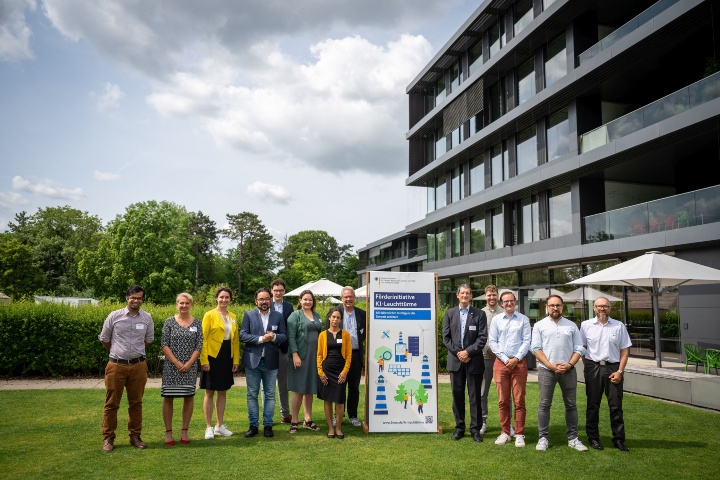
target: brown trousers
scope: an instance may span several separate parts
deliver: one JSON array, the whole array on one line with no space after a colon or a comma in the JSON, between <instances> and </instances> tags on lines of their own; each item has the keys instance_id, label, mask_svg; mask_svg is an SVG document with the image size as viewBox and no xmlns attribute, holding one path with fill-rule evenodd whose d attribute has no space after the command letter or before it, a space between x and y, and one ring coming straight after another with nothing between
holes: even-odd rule
<instances>
[{"instance_id":1,"label":"brown trousers","mask_svg":"<svg viewBox=\"0 0 720 480\"><path fill-rule=\"evenodd\" d=\"M127 365L110 362L106 365L105 376L106 396L102 419L102 433L104 439L114 439L117 426L117 415L124 389L127 389L128 407L128 428L130 436L139 436L142 428L142 399L148 376L147 363L144 361Z\"/></svg>"}]
</instances>

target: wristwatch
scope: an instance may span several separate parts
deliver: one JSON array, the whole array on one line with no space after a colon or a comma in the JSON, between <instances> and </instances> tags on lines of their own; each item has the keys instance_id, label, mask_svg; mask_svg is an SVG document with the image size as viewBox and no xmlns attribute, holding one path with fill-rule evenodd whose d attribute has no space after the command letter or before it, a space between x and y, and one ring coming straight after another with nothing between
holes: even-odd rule
<instances>
[{"instance_id":1,"label":"wristwatch","mask_svg":"<svg viewBox=\"0 0 720 480\"><path fill-rule=\"evenodd\" d=\"M622 375L624 375L624 371L622 369L618 369L620 370L616 371Z\"/></svg>"}]
</instances>

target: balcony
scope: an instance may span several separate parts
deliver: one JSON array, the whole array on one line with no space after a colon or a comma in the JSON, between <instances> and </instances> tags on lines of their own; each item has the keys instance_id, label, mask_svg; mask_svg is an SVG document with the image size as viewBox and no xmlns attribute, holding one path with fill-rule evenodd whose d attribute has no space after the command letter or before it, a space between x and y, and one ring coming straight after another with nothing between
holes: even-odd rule
<instances>
[{"instance_id":1,"label":"balcony","mask_svg":"<svg viewBox=\"0 0 720 480\"><path fill-rule=\"evenodd\" d=\"M651 233L690 227L698 225L720 222L720 185L707 188L602 213L584 218L585 232L583 243L591 243L624 238Z\"/></svg>"},{"instance_id":2,"label":"balcony","mask_svg":"<svg viewBox=\"0 0 720 480\"><path fill-rule=\"evenodd\" d=\"M616 119L598 128L580 136L580 152L584 153L599 147L671 117L720 97L720 71L693 84L641 108Z\"/></svg>"},{"instance_id":3,"label":"balcony","mask_svg":"<svg viewBox=\"0 0 720 480\"><path fill-rule=\"evenodd\" d=\"M427 255L427 247L425 246L415 249L411 249L407 251L407 255L402 254L400 251L394 252L392 254L386 255L381 254L368 258L367 265L360 265L362 270L372 267L376 267L388 264L400 260L413 258Z\"/></svg>"},{"instance_id":4,"label":"balcony","mask_svg":"<svg viewBox=\"0 0 720 480\"><path fill-rule=\"evenodd\" d=\"M587 50L582 53L578 56L578 65L581 65L600 53L609 48L617 42L667 9L673 5L679 2L679 0L661 0L656 3L617 29Z\"/></svg>"}]
</instances>

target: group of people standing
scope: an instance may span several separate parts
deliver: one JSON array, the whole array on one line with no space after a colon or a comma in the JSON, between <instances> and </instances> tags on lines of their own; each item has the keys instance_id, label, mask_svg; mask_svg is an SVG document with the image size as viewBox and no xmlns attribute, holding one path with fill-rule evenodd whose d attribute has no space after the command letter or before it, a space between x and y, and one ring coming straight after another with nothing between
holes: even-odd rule
<instances>
[{"instance_id":1,"label":"group of people standing","mask_svg":"<svg viewBox=\"0 0 720 480\"><path fill-rule=\"evenodd\" d=\"M273 422L276 383L279 390L281 421L290 425L290 433L298 432L299 426L316 432L321 428L312 421L312 404L314 394L324 401L324 411L328 426L328 438L345 439L341 427L346 404L350 423L356 427L361 425L357 415L366 326L365 311L355 307L354 289L346 286L342 291L342 307L334 307L328 313L324 329L321 319L315 311L315 297L310 290L302 291L296 311L284 298L286 285L282 279L275 279L268 288L260 288L255 293L255 309L245 312L239 326L236 316L227 309L233 299L232 289L220 286L215 293L216 308L205 313L202 321L189 315L194 299L187 293L178 294L176 301L177 313L165 321L162 331L161 349L165 357L161 391L166 446L175 446L172 428L174 398L183 398L181 435L180 443L189 444L188 430L193 410L199 359L200 367L200 388L204 389L203 410L206 424L205 439L234 435L224 424L227 391L231 388L240 365L240 342L244 343L242 362L245 368L247 388L248 429L244 436L250 438L258 434L260 425L259 398L261 384L263 393L262 425L264 437L274 437ZM140 436L142 425L142 399L147 379L146 348L154 340L154 324L149 314L140 309L144 299L144 289L136 285L128 288L125 308L109 313L98 338L110 353L105 372L106 398L102 417L103 451L112 451L114 447L117 413L123 392L127 389L130 444L139 449L147 448ZM301 404L303 408L302 423L299 416Z\"/></svg>"},{"instance_id":2,"label":"group of people standing","mask_svg":"<svg viewBox=\"0 0 720 480\"><path fill-rule=\"evenodd\" d=\"M546 300L547 316L531 327L528 317L516 311L516 297L510 290L499 296L497 287L491 284L485 288L486 306L481 310L471 306L472 292L468 285L460 285L456 294L460 305L446 311L443 327L443 342L448 351L447 369L450 373L455 427L452 439L459 440L465 435L465 389L467 385L470 407L470 434L475 442L482 442L487 429L488 407L487 397L492 379L496 383L501 432L494 444L501 445L509 443L514 435L516 447L525 447L525 396L528 371L526 356L530 350L537 358L539 395L537 451L544 451L548 449L550 412L555 387L559 384L565 407L568 446L579 451L589 450L578 438L578 414L576 404L577 377L576 364L583 360L587 402L585 430L591 447L603 451L598 428L600 405L604 394L608 399L613 446L622 451L630 451L626 445L622 407L623 373L628 360L631 343L625 324L609 317L610 304L607 298L599 297L594 302L595 317L585 321L579 326L562 316L564 305L560 295L550 295Z\"/></svg>"}]
</instances>

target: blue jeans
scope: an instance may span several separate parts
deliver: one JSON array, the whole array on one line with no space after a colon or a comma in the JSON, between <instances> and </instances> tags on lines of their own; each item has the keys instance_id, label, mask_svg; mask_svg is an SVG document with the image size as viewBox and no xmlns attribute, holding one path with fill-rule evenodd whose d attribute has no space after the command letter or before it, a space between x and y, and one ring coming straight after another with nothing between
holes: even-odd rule
<instances>
[{"instance_id":1,"label":"blue jeans","mask_svg":"<svg viewBox=\"0 0 720 480\"><path fill-rule=\"evenodd\" d=\"M272 426L275 406L276 401L275 396L275 388L278 371L277 369L266 369L264 361L262 359L255 369L246 369L247 395L247 402L249 425L257 427L259 423L259 408L258 397L261 380L263 385L263 426Z\"/></svg>"}]
</instances>

